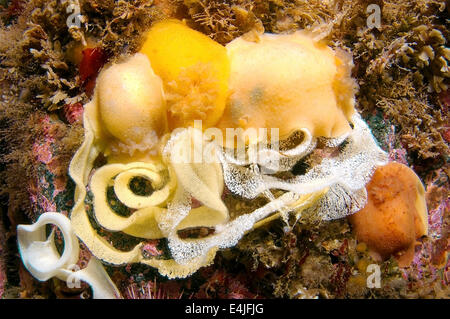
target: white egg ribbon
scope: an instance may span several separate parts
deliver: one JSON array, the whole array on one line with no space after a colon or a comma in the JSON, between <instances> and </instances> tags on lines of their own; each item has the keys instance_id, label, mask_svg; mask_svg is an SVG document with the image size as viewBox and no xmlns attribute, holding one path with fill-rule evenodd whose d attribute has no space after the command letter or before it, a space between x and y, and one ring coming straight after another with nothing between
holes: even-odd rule
<instances>
[{"instance_id":1,"label":"white egg ribbon","mask_svg":"<svg viewBox=\"0 0 450 319\"><path fill-rule=\"evenodd\" d=\"M118 290L99 261L93 255L86 268L80 270L76 265L79 257L79 242L72 228L70 220L64 215L60 213L47 212L40 216L37 222L31 225L19 225L17 229L17 234L19 250L24 264L26 268L34 277L40 281L46 281L51 278L55 277L66 282L69 285L78 282L83 281L90 285L92 289L94 299L113 299L120 298L120 294ZM64 241L64 251L60 256L54 241L54 230L48 238L46 235L46 225L53 225L58 227L61 231Z\"/></svg>"}]
</instances>

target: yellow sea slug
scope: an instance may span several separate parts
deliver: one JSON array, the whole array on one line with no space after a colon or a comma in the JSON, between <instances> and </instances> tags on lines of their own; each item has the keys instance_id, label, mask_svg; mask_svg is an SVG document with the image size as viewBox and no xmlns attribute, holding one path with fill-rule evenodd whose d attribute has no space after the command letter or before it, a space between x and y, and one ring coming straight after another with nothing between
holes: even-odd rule
<instances>
[{"instance_id":1,"label":"yellow sea slug","mask_svg":"<svg viewBox=\"0 0 450 319\"><path fill-rule=\"evenodd\" d=\"M217 126L222 129L237 127L244 129L255 128L279 128L279 136L283 139L299 129L306 128L316 137L321 136L329 138L339 137L349 132L350 128L348 121L354 113L354 90L356 85L350 76L351 59L341 56L329 47L315 40L311 34L302 31L291 34L262 34L257 40L240 37L226 46L231 63L230 86L230 97L224 115Z\"/></svg>"},{"instance_id":2,"label":"yellow sea slug","mask_svg":"<svg viewBox=\"0 0 450 319\"><path fill-rule=\"evenodd\" d=\"M148 57L156 74L160 76L164 83L165 94L167 101L168 116L170 129L192 125L194 120L202 120L204 128L214 126L223 113L228 93L229 68L230 68L226 50L223 46L201 33L189 28L181 22L176 20L167 20L156 24L146 34L146 40L140 52Z\"/></svg>"},{"instance_id":3,"label":"yellow sea slug","mask_svg":"<svg viewBox=\"0 0 450 319\"><path fill-rule=\"evenodd\" d=\"M125 145L130 147L151 149L155 147L159 139L167 130L167 121L165 104L161 79L155 75L147 58L142 54L136 54L123 62L112 65L101 72L98 78L96 92L98 100L98 106L100 121L107 134L111 135Z\"/></svg>"}]
</instances>

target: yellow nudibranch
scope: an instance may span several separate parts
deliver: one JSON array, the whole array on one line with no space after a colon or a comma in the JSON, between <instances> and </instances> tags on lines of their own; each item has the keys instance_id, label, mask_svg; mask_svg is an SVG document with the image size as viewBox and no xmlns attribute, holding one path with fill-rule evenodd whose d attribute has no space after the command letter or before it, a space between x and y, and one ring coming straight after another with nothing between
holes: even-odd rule
<instances>
[{"instance_id":1,"label":"yellow nudibranch","mask_svg":"<svg viewBox=\"0 0 450 319\"><path fill-rule=\"evenodd\" d=\"M147 135L154 133L159 137L163 136L167 131L167 120L163 90L161 79L155 75L147 58L142 55L136 55L127 60L126 63L121 63L113 65L106 69L99 75L98 82L96 89L100 119L106 131L114 137L125 143L133 142L138 144L144 142Z\"/></svg>"},{"instance_id":2,"label":"yellow nudibranch","mask_svg":"<svg viewBox=\"0 0 450 319\"><path fill-rule=\"evenodd\" d=\"M327 46L314 40L313 35L303 31L285 35L263 34L256 40L249 41L242 37L235 40L226 46L231 63L230 94L225 113L217 126L223 129L232 127L251 128L278 128L280 138L285 138L300 128L307 128L313 136L340 137L350 131L349 121L354 112L354 98L355 84L350 75L352 66L351 59L341 52L337 53Z\"/></svg>"}]
</instances>

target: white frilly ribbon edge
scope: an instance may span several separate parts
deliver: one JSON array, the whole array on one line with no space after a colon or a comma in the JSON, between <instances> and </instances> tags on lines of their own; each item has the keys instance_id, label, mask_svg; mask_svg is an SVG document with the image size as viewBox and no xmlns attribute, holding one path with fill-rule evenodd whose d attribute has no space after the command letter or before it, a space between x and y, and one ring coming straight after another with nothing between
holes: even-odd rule
<instances>
[{"instance_id":1,"label":"white frilly ribbon edge","mask_svg":"<svg viewBox=\"0 0 450 319\"><path fill-rule=\"evenodd\" d=\"M92 289L94 299L116 299L121 297L117 288L114 284L98 259L92 256L86 268L76 271L76 263L79 257L79 242L72 228L70 220L64 215L60 213L48 212L41 215L37 221L31 225L18 225L17 230L18 246L23 263L26 268L34 277L40 281L46 281L51 278L55 277L68 283L72 283L82 281L86 282ZM61 256L55 247L53 231L47 239L45 226L49 224L54 225L61 230L64 240L64 250Z\"/></svg>"}]
</instances>

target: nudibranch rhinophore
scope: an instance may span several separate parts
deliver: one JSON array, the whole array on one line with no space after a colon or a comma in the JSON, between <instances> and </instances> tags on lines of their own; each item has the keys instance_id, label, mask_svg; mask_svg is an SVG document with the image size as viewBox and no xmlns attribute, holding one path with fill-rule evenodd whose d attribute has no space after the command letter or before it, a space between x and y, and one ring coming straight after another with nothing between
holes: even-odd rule
<instances>
[{"instance_id":1,"label":"nudibranch rhinophore","mask_svg":"<svg viewBox=\"0 0 450 319\"><path fill-rule=\"evenodd\" d=\"M275 218L282 217L289 228L289 215L297 221L304 212L313 213L318 219L329 220L346 217L363 209L367 202L366 186L375 170L388 164L388 156L377 144L367 125L355 110L356 83L351 77L352 61L348 54L331 48L318 39L313 32L299 31L292 34L262 34L253 37L241 36L224 47L179 21L166 20L152 26L140 51L104 68L100 73L92 100L84 108L84 142L72 159L68 172L76 184L75 203L70 215L70 228L98 260L113 265L141 263L157 268L160 273L171 278L189 276L200 268L213 262L217 250L234 246L248 232ZM100 226L105 231L122 233L138 238L142 243L127 251L117 249L97 231ZM294 164L324 145L335 150L319 162L311 163L306 173L297 176L291 173ZM165 259L148 256L141 249L146 239L166 238L171 258ZM225 191L246 200L264 198L267 204L255 207L251 213L243 213L227 204ZM202 238L182 238L179 231L206 226L214 231ZM144 194L135 192L130 185L134 178L143 178L151 184L151 192ZM107 199L112 188L117 200L131 210L129 215L118 214ZM21 256L31 265L36 256L28 243ZM93 195L93 206L88 212L85 203L88 189ZM64 262L41 278L47 278L67 266ZM102 166L96 159L101 155L107 160ZM384 238L374 238L382 247ZM251 130L267 134L250 135ZM236 146L235 141L241 141L241 148Z\"/></svg>"}]
</instances>

